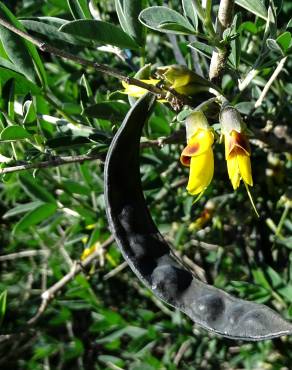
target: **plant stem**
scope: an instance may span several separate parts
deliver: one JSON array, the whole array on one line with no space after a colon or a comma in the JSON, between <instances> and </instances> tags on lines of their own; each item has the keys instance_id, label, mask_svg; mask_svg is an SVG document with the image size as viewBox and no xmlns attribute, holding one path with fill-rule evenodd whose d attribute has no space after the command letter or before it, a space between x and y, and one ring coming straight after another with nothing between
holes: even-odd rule
<instances>
[{"instance_id":1,"label":"plant stem","mask_svg":"<svg viewBox=\"0 0 292 370\"><path fill-rule=\"evenodd\" d=\"M257 101L256 102L254 107L256 108L260 107L271 86L278 76L284 67L286 61L288 57L286 55L285 57L281 59L277 67L273 73L269 80L265 86Z\"/></svg>"},{"instance_id":2,"label":"plant stem","mask_svg":"<svg viewBox=\"0 0 292 370\"><path fill-rule=\"evenodd\" d=\"M281 217L276 229L275 233L275 237L279 237L281 233L282 228L287 217L290 209L290 202L287 202L284 207L284 210Z\"/></svg>"},{"instance_id":3,"label":"plant stem","mask_svg":"<svg viewBox=\"0 0 292 370\"><path fill-rule=\"evenodd\" d=\"M209 79L213 82L219 84L221 80L222 75L224 71L226 63L229 54L228 47L222 46L213 52L211 61L210 66L209 75ZM220 3L218 12L217 21L216 33L219 40L222 39L223 31L229 27L232 21L233 16L234 0L221 0Z\"/></svg>"}]
</instances>

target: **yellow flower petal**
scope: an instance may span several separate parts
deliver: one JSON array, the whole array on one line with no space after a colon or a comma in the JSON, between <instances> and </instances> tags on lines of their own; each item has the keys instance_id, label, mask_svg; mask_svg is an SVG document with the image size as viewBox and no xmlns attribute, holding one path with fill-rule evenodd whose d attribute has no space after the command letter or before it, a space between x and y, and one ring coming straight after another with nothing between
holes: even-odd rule
<instances>
[{"instance_id":1,"label":"yellow flower petal","mask_svg":"<svg viewBox=\"0 0 292 370\"><path fill-rule=\"evenodd\" d=\"M251 186L253 185L252 175L251 171L250 154L250 149L248 141L245 135L234 130L229 134L225 134L225 157L227 161L228 174L234 189L238 188L241 179L247 184Z\"/></svg>"},{"instance_id":2,"label":"yellow flower petal","mask_svg":"<svg viewBox=\"0 0 292 370\"><path fill-rule=\"evenodd\" d=\"M242 178L245 183L251 186L253 186L252 174L251 170L251 166L250 157L245 154L242 153L242 152L237 154L237 160L240 174Z\"/></svg>"},{"instance_id":3,"label":"yellow flower petal","mask_svg":"<svg viewBox=\"0 0 292 370\"><path fill-rule=\"evenodd\" d=\"M225 134L225 158L228 159L228 157L232 152L238 148L243 150L248 157L250 154L250 149L248 141L245 135L234 130L229 134Z\"/></svg>"},{"instance_id":4,"label":"yellow flower petal","mask_svg":"<svg viewBox=\"0 0 292 370\"><path fill-rule=\"evenodd\" d=\"M189 140L187 146L186 146L181 154L180 159L181 163L185 166L189 167L190 165L190 158L195 156L199 156L210 149L214 141L214 136L210 129L198 128L195 133Z\"/></svg>"},{"instance_id":5,"label":"yellow flower petal","mask_svg":"<svg viewBox=\"0 0 292 370\"><path fill-rule=\"evenodd\" d=\"M214 160L212 148L210 147L209 149L200 155L191 157L190 166L190 170L189 179L187 187L188 192L193 195L200 194L210 183L212 179L214 171Z\"/></svg>"},{"instance_id":6,"label":"yellow flower petal","mask_svg":"<svg viewBox=\"0 0 292 370\"><path fill-rule=\"evenodd\" d=\"M228 174L234 190L237 189L240 183L240 176L238 163L236 154L231 154L228 159L227 162L227 164Z\"/></svg>"},{"instance_id":7,"label":"yellow flower petal","mask_svg":"<svg viewBox=\"0 0 292 370\"><path fill-rule=\"evenodd\" d=\"M138 86L134 85L127 84L126 82L122 81L122 84L125 89L125 90L121 92L123 93L133 97L138 97L136 98L143 96L147 91L147 90ZM150 79L148 80L141 80L141 81L150 85L155 85L161 80L154 79Z\"/></svg>"}]
</instances>

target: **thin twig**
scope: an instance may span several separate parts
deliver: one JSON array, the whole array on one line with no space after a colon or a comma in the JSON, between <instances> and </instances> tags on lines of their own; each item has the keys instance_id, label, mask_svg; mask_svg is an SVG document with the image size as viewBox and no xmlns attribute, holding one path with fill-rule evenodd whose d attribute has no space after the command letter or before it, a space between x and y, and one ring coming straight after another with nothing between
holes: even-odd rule
<instances>
[{"instance_id":1,"label":"thin twig","mask_svg":"<svg viewBox=\"0 0 292 370\"><path fill-rule=\"evenodd\" d=\"M58 156L54 157L49 160L41 162L31 163L25 163L21 165L14 166L2 168L0 168L0 175L27 170L54 167L72 163L82 163L86 161L97 160L102 161L105 155L104 152L103 154L99 154L68 156ZM140 144L141 149L143 148L158 147L162 147L167 144L181 143L184 139L184 134L183 130L179 130L174 132L168 137L163 137L159 139L145 141Z\"/></svg>"},{"instance_id":2,"label":"thin twig","mask_svg":"<svg viewBox=\"0 0 292 370\"><path fill-rule=\"evenodd\" d=\"M103 280L107 280L111 278L123 270L128 266L128 263L125 261L124 261L112 270L106 274L104 275Z\"/></svg>"},{"instance_id":3,"label":"thin twig","mask_svg":"<svg viewBox=\"0 0 292 370\"><path fill-rule=\"evenodd\" d=\"M222 46L213 52L211 60L209 73L209 77L211 81L218 84L224 71L229 52L226 46L222 45ZM234 0L221 0L220 3L218 12L216 32L219 38L222 39L223 32L229 27L232 21L233 16Z\"/></svg>"},{"instance_id":4,"label":"thin twig","mask_svg":"<svg viewBox=\"0 0 292 370\"><path fill-rule=\"evenodd\" d=\"M71 270L56 283L48 289L42 293L41 297L42 301L40 306L35 316L34 316L28 321L28 325L33 325L40 317L46 309L49 303L64 286L68 283L78 274L86 267L92 263L99 255L99 251L97 250L89 256L83 261L78 263L77 262L72 266ZM105 248L109 246L114 240L113 236L110 236L101 246L101 248Z\"/></svg>"},{"instance_id":5,"label":"thin twig","mask_svg":"<svg viewBox=\"0 0 292 370\"><path fill-rule=\"evenodd\" d=\"M32 169L37 169L44 168L61 166L61 165L73 163L82 163L86 161L93 160L101 159L103 157L99 154L94 154L96 155L82 155L58 157L54 157L51 159L46 161L34 163L28 163L24 164L0 169L0 175L15 172Z\"/></svg>"},{"instance_id":6,"label":"thin twig","mask_svg":"<svg viewBox=\"0 0 292 370\"><path fill-rule=\"evenodd\" d=\"M259 97L254 106L256 108L260 107L269 90L271 86L278 76L282 70L288 57L287 56L283 58L282 58L279 63L277 67L268 81Z\"/></svg>"},{"instance_id":7,"label":"thin twig","mask_svg":"<svg viewBox=\"0 0 292 370\"><path fill-rule=\"evenodd\" d=\"M175 366L178 366L180 362L186 351L187 351L191 344L191 339L187 339L187 340L183 342L178 351L174 359L174 362Z\"/></svg>"},{"instance_id":8,"label":"thin twig","mask_svg":"<svg viewBox=\"0 0 292 370\"><path fill-rule=\"evenodd\" d=\"M47 257L49 254L49 252L44 250L29 250L25 251L21 251L16 253L12 253L7 255L1 255L0 258L0 262L2 262L10 260L15 260L15 259L28 257L41 256Z\"/></svg>"}]
</instances>

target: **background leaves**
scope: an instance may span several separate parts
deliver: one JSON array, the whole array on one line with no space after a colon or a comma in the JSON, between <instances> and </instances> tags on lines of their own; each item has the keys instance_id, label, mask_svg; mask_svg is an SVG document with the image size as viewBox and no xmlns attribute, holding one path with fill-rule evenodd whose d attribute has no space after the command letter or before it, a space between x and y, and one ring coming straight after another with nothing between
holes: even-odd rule
<instances>
[{"instance_id":1,"label":"background leaves","mask_svg":"<svg viewBox=\"0 0 292 370\"><path fill-rule=\"evenodd\" d=\"M128 96L121 93L123 86L116 79L64 59L37 51L31 43L15 37L1 28L0 37L0 300L0 368L19 369L112 369L116 367L133 370L174 369L289 369L291 365L291 338L255 343L239 343L216 337L196 327L183 315L166 306L141 285L126 265L115 243L102 249L101 244L110 236L105 215L103 173L103 162L110 142L130 106ZM250 135L254 184L252 191L261 219L255 218L243 187L234 193L227 177L223 146L217 142L214 148L216 165L214 180L204 196L193 206L193 199L185 191L188 173L179 163L179 156L185 144L183 120L190 113L186 108L177 114L166 104L158 104L143 134L141 154L141 179L148 205L159 229L189 265L202 279L237 296L267 304L290 320L292 316L291 193L291 109L292 85L289 78L291 71L291 17L289 1L267 3L241 0L234 5L236 16L224 35L224 41L231 52L227 69L220 87L225 95L242 114ZM153 77L157 66L182 63L207 79L211 54L217 46L196 11L195 1L135 1L117 0L92 2L61 0L39 1L20 0L0 2L0 13L14 25L65 51L116 69L125 75L146 79ZM24 330L26 324L37 312L44 291L58 282L78 264L87 247L98 257L57 294L32 330ZM278 64L285 57L285 64L259 108L255 104ZM219 133L216 107L212 105L206 113L215 132ZM27 171L2 173L2 169L28 165L33 167ZM60 158L78 159L70 164L59 166ZM198 104L208 98L200 94L193 99ZM215 4L210 15L214 24L217 8ZM93 160L77 161L85 156ZM3 334L12 336L3 341Z\"/></svg>"}]
</instances>

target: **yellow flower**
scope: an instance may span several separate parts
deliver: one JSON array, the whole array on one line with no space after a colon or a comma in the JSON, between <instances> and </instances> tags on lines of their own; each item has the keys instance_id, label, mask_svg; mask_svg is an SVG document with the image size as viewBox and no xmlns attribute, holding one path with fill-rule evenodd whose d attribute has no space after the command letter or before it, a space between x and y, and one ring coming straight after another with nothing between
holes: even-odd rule
<instances>
[{"instance_id":1,"label":"yellow flower","mask_svg":"<svg viewBox=\"0 0 292 370\"><path fill-rule=\"evenodd\" d=\"M199 112L194 112L186 119L187 137L187 144L182 153L180 158L182 165L190 167L189 180L187 186L187 191L193 195L201 194L209 185L212 179L214 171L214 160L212 146L214 140L214 136L209 126L206 118L202 112L198 111Z\"/></svg>"},{"instance_id":2,"label":"yellow flower","mask_svg":"<svg viewBox=\"0 0 292 370\"><path fill-rule=\"evenodd\" d=\"M228 174L234 190L238 188L241 180L242 179L246 185L253 186L250 157L250 149L248 141L244 133L245 126L239 113L236 109L231 106L227 105L222 108L220 115L220 121L222 128L222 134L224 135L225 143L225 156L227 163Z\"/></svg>"},{"instance_id":3,"label":"yellow flower","mask_svg":"<svg viewBox=\"0 0 292 370\"><path fill-rule=\"evenodd\" d=\"M80 260L83 261L92 254L96 251L96 245L93 245L93 246L85 248L82 253L80 257Z\"/></svg>"},{"instance_id":4,"label":"yellow flower","mask_svg":"<svg viewBox=\"0 0 292 370\"><path fill-rule=\"evenodd\" d=\"M162 79L166 81L171 89L173 89L179 93L185 95L193 95L199 92L203 91L207 91L211 88L215 88L215 86L209 81L196 74L196 73L190 70L186 67L182 65L171 65L169 66L165 66L157 68L157 73Z\"/></svg>"},{"instance_id":5,"label":"yellow flower","mask_svg":"<svg viewBox=\"0 0 292 370\"><path fill-rule=\"evenodd\" d=\"M122 84L125 89L125 90L121 92L130 96L138 98L144 95L147 91L147 90L138 86L134 85L127 84L126 82L122 81ZM148 79L146 80L141 80L141 81L150 85L155 85L161 80L155 79Z\"/></svg>"},{"instance_id":6,"label":"yellow flower","mask_svg":"<svg viewBox=\"0 0 292 370\"><path fill-rule=\"evenodd\" d=\"M189 225L188 230L190 231L199 230L203 228L211 219L212 218L215 211L215 204L211 201L209 200L206 204L203 211L201 213L199 217L193 222Z\"/></svg>"},{"instance_id":7,"label":"yellow flower","mask_svg":"<svg viewBox=\"0 0 292 370\"><path fill-rule=\"evenodd\" d=\"M250 186L253 186L252 173L251 169L250 154L250 149L248 141L245 135L242 133L232 130L231 132L224 135L225 139L225 156L227 163L228 174L232 184L234 190L238 188L241 178L244 182L244 183Z\"/></svg>"}]
</instances>

